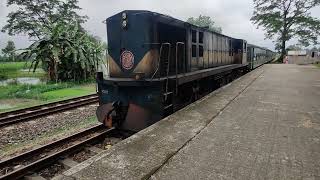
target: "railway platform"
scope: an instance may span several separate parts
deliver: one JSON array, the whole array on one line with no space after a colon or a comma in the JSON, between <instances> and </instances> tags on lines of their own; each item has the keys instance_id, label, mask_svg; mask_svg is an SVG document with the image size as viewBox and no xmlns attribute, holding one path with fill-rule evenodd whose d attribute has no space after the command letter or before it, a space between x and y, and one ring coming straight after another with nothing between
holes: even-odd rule
<instances>
[{"instance_id":1,"label":"railway platform","mask_svg":"<svg viewBox=\"0 0 320 180\"><path fill-rule=\"evenodd\" d=\"M234 81L230 84L212 93L161 121L117 144L107 151L102 152L90 159L64 172L58 179L304 179L313 180L320 179L320 69L313 66L285 65L270 64L259 68Z\"/></svg>"}]
</instances>

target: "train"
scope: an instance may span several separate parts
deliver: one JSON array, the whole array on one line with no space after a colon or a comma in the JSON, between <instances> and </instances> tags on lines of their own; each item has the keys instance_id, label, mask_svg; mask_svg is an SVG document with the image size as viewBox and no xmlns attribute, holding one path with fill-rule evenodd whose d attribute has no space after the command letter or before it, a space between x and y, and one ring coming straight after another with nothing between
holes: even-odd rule
<instances>
[{"instance_id":1,"label":"train","mask_svg":"<svg viewBox=\"0 0 320 180\"><path fill-rule=\"evenodd\" d=\"M116 127L124 130L136 132L147 127L196 100L249 71L271 61L274 57L275 53L265 48L249 44L243 39L238 39L212 31L205 27L199 27L164 14L142 10L125 10L106 19L108 49L106 65L101 71L97 72L97 81L99 100L99 105L96 112L97 119L107 127Z\"/></svg>"},{"instance_id":2,"label":"train","mask_svg":"<svg viewBox=\"0 0 320 180\"><path fill-rule=\"evenodd\" d=\"M274 59L275 59L276 55L276 53L266 48L260 47L252 44L248 44L248 50L247 48L248 56L247 54L248 69L251 70L252 70L264 64L269 62Z\"/></svg>"}]
</instances>

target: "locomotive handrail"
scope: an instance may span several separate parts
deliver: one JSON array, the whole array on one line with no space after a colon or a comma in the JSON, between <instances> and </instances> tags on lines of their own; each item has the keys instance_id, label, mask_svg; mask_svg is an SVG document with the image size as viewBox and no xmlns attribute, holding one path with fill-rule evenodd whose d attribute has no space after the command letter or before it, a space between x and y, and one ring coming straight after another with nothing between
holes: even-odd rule
<instances>
[{"instance_id":1,"label":"locomotive handrail","mask_svg":"<svg viewBox=\"0 0 320 180\"><path fill-rule=\"evenodd\" d=\"M168 93L169 78L168 78L170 70L170 63L171 47L171 43L164 43L160 46L167 45L168 45L169 48L168 53L167 61L168 65L167 63L166 76L166 80L167 78L166 85L166 93ZM159 80L161 76L161 72L159 78ZM167 96L164 98L167 99Z\"/></svg>"},{"instance_id":2,"label":"locomotive handrail","mask_svg":"<svg viewBox=\"0 0 320 180\"><path fill-rule=\"evenodd\" d=\"M160 58L162 50L162 45L161 45L160 49L159 52L160 50L158 60L157 67L154 73L151 77L151 81L152 81L157 72L158 72L160 64Z\"/></svg>"},{"instance_id":3,"label":"locomotive handrail","mask_svg":"<svg viewBox=\"0 0 320 180\"><path fill-rule=\"evenodd\" d=\"M175 90L176 95L178 92L178 85L177 81L178 77L178 51L179 45L183 45L183 70L184 74L186 70L185 69L185 43L183 42L177 42L176 45L176 68L175 66L176 70L176 75L175 73L176 77L176 79L175 83L176 81L175 86L176 84Z\"/></svg>"},{"instance_id":4,"label":"locomotive handrail","mask_svg":"<svg viewBox=\"0 0 320 180\"><path fill-rule=\"evenodd\" d=\"M170 64L170 56L171 44L167 42L168 43L162 43L160 47L158 60L158 64L156 69L154 73L151 78L151 82L152 81L154 77L157 73L159 70L161 59L162 49L164 45L168 45L169 46L168 59L168 69ZM159 80L161 76L161 75L160 73ZM168 77L168 72L167 74L167 79Z\"/></svg>"},{"instance_id":5,"label":"locomotive handrail","mask_svg":"<svg viewBox=\"0 0 320 180\"><path fill-rule=\"evenodd\" d=\"M166 72L166 81L167 79L166 83L165 94L166 94L165 96L165 100L167 100L168 86L169 80L168 75L169 77L170 60L171 50L171 44L167 42L168 43L162 43L160 47L160 51L159 55L157 68L153 75L152 74L151 81L152 81L154 77L157 73L159 70L161 60L162 50L164 46L168 46L169 47L168 51L167 64L168 62L166 69L167 67ZM161 76L161 72L160 71L159 79L160 81Z\"/></svg>"}]
</instances>

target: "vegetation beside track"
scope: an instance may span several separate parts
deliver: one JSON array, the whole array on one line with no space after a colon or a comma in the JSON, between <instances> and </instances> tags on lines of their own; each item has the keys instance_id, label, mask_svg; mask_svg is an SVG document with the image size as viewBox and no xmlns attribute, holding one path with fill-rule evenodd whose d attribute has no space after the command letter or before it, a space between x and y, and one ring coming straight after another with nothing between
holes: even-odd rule
<instances>
[{"instance_id":1,"label":"vegetation beside track","mask_svg":"<svg viewBox=\"0 0 320 180\"><path fill-rule=\"evenodd\" d=\"M85 82L66 82L54 83L50 82L46 83L46 73L41 69L37 69L35 73L29 71L30 62L0 62L0 80L30 77L35 77L40 79L44 82L34 85L26 84L20 84L16 81L9 82L7 85L0 85L0 113L3 112L19 109L38 105L62 100L86 95L94 93L96 92L94 81L92 79Z\"/></svg>"},{"instance_id":2,"label":"vegetation beside track","mask_svg":"<svg viewBox=\"0 0 320 180\"><path fill-rule=\"evenodd\" d=\"M0 62L0 80L8 79L12 78L27 77L33 77L44 78L45 76L45 72L41 69L36 69L36 71L35 72L29 71L30 63L31 62Z\"/></svg>"},{"instance_id":3,"label":"vegetation beside track","mask_svg":"<svg viewBox=\"0 0 320 180\"><path fill-rule=\"evenodd\" d=\"M56 83L58 84L53 83L33 85L19 84L12 85L6 86L0 86L0 99L13 98L22 98L39 100L48 101L56 99L76 97L84 95L87 95L95 92L95 87L93 83L92 82L84 83L78 83L67 82L63 83Z\"/></svg>"},{"instance_id":4,"label":"vegetation beside track","mask_svg":"<svg viewBox=\"0 0 320 180\"><path fill-rule=\"evenodd\" d=\"M0 107L0 112L2 112L14 110L33 106L62 100L86 95L91 94L96 92L95 85L93 82L78 83L68 82L63 83L50 84L27 85L15 84L17 85L0 86L0 104L4 105Z\"/></svg>"}]
</instances>

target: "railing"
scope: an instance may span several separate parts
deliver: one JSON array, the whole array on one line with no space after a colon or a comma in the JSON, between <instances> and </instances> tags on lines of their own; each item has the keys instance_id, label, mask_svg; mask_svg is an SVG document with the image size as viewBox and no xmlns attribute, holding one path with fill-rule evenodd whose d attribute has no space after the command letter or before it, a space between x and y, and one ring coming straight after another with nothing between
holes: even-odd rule
<instances>
[{"instance_id":1,"label":"railing","mask_svg":"<svg viewBox=\"0 0 320 180\"><path fill-rule=\"evenodd\" d=\"M171 51L170 53L171 48L171 44L169 43L162 43L160 47L160 51L159 54L157 67L154 73L151 78L152 81L158 72L160 67L161 59L161 58L163 47L167 45L169 47L167 60L169 61L167 62L170 63L170 55ZM161 75L160 73L159 80L161 76ZM169 64L168 63L168 68L169 68Z\"/></svg>"},{"instance_id":2,"label":"railing","mask_svg":"<svg viewBox=\"0 0 320 180\"><path fill-rule=\"evenodd\" d=\"M151 78L151 82L155 77L156 75L159 71L160 66L162 61L164 61L163 64L164 70L165 68L165 74L166 84L165 93L169 92L168 91L169 82L170 64L171 47L171 43L167 43L169 42L165 43L162 43L160 47L160 49L157 67L154 73ZM176 45L176 50L175 59L176 57L175 64L175 75L176 79L175 90L176 94L178 91L178 85L177 81L178 75L179 74L178 69L179 50L182 46L183 51L182 55L183 59L182 61L183 65L183 73L187 72L186 71L185 52L185 43L183 42L177 42ZM166 46L168 49L167 54L168 52L166 59L164 60L162 60L162 56L163 50ZM160 71L159 80L161 77L161 73Z\"/></svg>"},{"instance_id":3,"label":"railing","mask_svg":"<svg viewBox=\"0 0 320 180\"><path fill-rule=\"evenodd\" d=\"M178 54L179 46L183 46L183 54L182 52L183 59L182 64L183 62L183 73L187 72L186 71L185 52L185 43L183 42L177 42L176 45L176 65L175 63L176 68L176 72L175 76L176 74L175 88L175 92L177 95L178 91L178 85L177 81L178 77Z\"/></svg>"}]
</instances>

